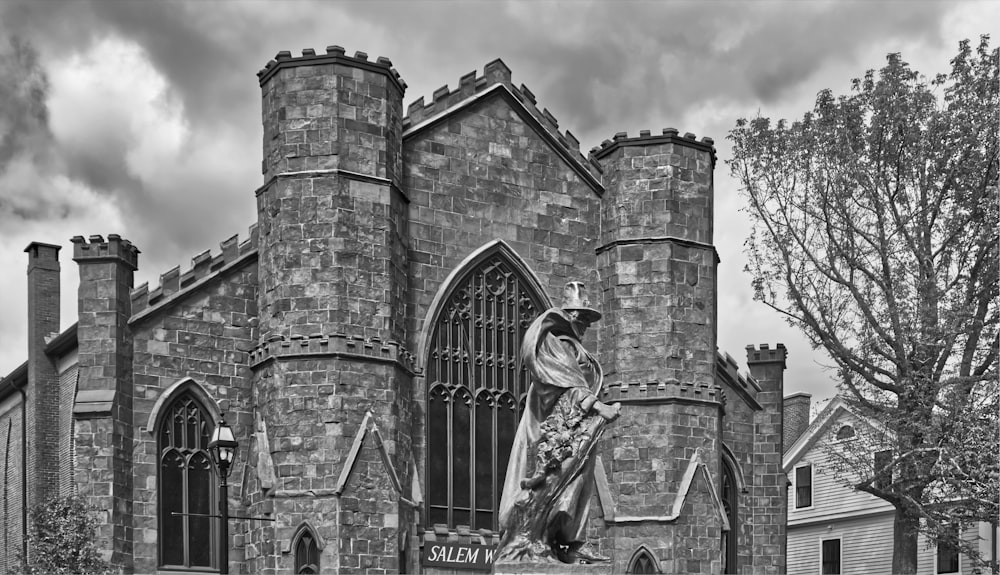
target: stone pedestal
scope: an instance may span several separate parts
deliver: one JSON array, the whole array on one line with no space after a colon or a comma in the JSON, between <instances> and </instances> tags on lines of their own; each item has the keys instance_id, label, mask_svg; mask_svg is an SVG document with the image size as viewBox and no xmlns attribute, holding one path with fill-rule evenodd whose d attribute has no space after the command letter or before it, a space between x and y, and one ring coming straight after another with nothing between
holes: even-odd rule
<instances>
[{"instance_id":1,"label":"stone pedestal","mask_svg":"<svg viewBox=\"0 0 1000 575\"><path fill-rule=\"evenodd\" d=\"M613 562L594 564L571 564L556 562L498 562L494 564L492 572L496 575L522 575L545 574L561 575L568 573L587 575L612 575Z\"/></svg>"}]
</instances>

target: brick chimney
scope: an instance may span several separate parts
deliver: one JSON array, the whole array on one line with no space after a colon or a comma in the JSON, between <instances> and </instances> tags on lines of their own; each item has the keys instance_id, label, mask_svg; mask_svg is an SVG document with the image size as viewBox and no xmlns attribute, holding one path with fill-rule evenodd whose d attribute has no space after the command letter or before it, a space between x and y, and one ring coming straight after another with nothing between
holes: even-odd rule
<instances>
[{"instance_id":1,"label":"brick chimney","mask_svg":"<svg viewBox=\"0 0 1000 575\"><path fill-rule=\"evenodd\" d=\"M29 255L27 271L28 285L28 378L27 397L30 413L27 424L29 507L58 494L59 475L59 380L56 365L45 353L47 338L58 333L60 324L60 266L58 253L62 246L33 242L25 250Z\"/></svg>"},{"instance_id":2,"label":"brick chimney","mask_svg":"<svg viewBox=\"0 0 1000 575\"><path fill-rule=\"evenodd\" d=\"M783 409L783 451L787 452L790 447L805 431L809 424L809 413L811 401L811 395L806 393L796 393L784 398Z\"/></svg>"}]
</instances>

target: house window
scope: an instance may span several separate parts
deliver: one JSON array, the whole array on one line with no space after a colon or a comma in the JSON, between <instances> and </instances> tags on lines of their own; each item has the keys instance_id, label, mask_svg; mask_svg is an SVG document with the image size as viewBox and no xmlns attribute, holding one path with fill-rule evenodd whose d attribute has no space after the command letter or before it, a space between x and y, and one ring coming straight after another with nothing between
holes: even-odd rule
<instances>
[{"instance_id":1,"label":"house window","mask_svg":"<svg viewBox=\"0 0 1000 575\"><path fill-rule=\"evenodd\" d=\"M874 475L873 487L879 490L888 491L892 484L892 469L884 469L893 461L893 452L890 450L884 450L874 453Z\"/></svg>"},{"instance_id":2,"label":"house window","mask_svg":"<svg viewBox=\"0 0 1000 575\"><path fill-rule=\"evenodd\" d=\"M854 428L850 425L844 425L837 431L836 438L838 441L852 438L855 436L855 432Z\"/></svg>"},{"instance_id":3,"label":"house window","mask_svg":"<svg viewBox=\"0 0 1000 575\"><path fill-rule=\"evenodd\" d=\"M218 560L217 545L218 539L217 520L208 516L216 513L215 472L206 448L215 426L204 408L190 392L184 392L171 403L161 420L158 431L159 465L158 497L159 519L159 541L160 565L166 568L216 569Z\"/></svg>"},{"instance_id":4,"label":"house window","mask_svg":"<svg viewBox=\"0 0 1000 575\"><path fill-rule=\"evenodd\" d=\"M841 539L829 539L821 541L821 573L824 575L841 575Z\"/></svg>"},{"instance_id":5,"label":"house window","mask_svg":"<svg viewBox=\"0 0 1000 575\"><path fill-rule=\"evenodd\" d=\"M936 573L943 574L960 573L960 558L959 551L955 546L945 542L941 542L937 544L936 561Z\"/></svg>"},{"instance_id":6,"label":"house window","mask_svg":"<svg viewBox=\"0 0 1000 575\"><path fill-rule=\"evenodd\" d=\"M812 465L804 465L795 469L795 507L798 508L812 507Z\"/></svg>"},{"instance_id":7,"label":"house window","mask_svg":"<svg viewBox=\"0 0 1000 575\"><path fill-rule=\"evenodd\" d=\"M301 534L297 542L295 550L295 574L316 574L320 573L320 552L315 538L310 531Z\"/></svg>"},{"instance_id":8,"label":"house window","mask_svg":"<svg viewBox=\"0 0 1000 575\"><path fill-rule=\"evenodd\" d=\"M496 249L472 263L468 272L460 275L436 314L426 362L427 404L427 524L467 525L474 529L498 530L498 510L509 457L528 384L528 374L521 362L520 348L524 333L543 307L542 299L503 251Z\"/></svg>"}]
</instances>

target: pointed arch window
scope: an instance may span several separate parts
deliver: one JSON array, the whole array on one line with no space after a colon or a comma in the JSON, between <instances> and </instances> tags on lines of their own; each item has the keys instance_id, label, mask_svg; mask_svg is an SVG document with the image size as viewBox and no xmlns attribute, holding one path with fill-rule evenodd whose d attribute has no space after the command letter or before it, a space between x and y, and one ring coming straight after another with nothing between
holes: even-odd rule
<instances>
[{"instance_id":1,"label":"pointed arch window","mask_svg":"<svg viewBox=\"0 0 1000 575\"><path fill-rule=\"evenodd\" d=\"M628 568L627 573L636 575L643 574L657 574L661 572L656 561L647 548L641 547L633 556Z\"/></svg>"},{"instance_id":2,"label":"pointed arch window","mask_svg":"<svg viewBox=\"0 0 1000 575\"><path fill-rule=\"evenodd\" d=\"M532 321L545 307L545 300L522 266L500 249L494 249L468 263L468 272L459 273L435 315L426 357L427 407L427 480L426 515L428 525L445 524L452 528L465 524L474 529L498 530L497 514L510 452L528 384L527 370L521 365L520 348L524 334Z\"/></svg>"},{"instance_id":3,"label":"pointed arch window","mask_svg":"<svg viewBox=\"0 0 1000 575\"><path fill-rule=\"evenodd\" d=\"M301 534L297 542L295 550L295 574L316 574L320 573L320 553L316 538L310 530Z\"/></svg>"},{"instance_id":4,"label":"pointed arch window","mask_svg":"<svg viewBox=\"0 0 1000 575\"><path fill-rule=\"evenodd\" d=\"M723 459L722 466L722 478L721 499L729 524L729 530L722 532L723 574L738 573L738 484L735 471L728 460Z\"/></svg>"},{"instance_id":5,"label":"pointed arch window","mask_svg":"<svg viewBox=\"0 0 1000 575\"><path fill-rule=\"evenodd\" d=\"M218 532L217 520L199 515L211 515L216 512L215 473L206 447L214 429L214 423L206 410L192 392L185 391L172 401L164 412L157 431L159 460L158 473L159 562L163 568L190 569L218 569Z\"/></svg>"}]
</instances>

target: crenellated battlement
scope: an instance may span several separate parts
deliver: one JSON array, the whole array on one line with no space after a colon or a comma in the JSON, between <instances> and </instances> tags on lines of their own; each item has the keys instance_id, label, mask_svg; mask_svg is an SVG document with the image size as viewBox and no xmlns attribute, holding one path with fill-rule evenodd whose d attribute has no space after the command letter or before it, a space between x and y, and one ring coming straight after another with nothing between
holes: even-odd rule
<instances>
[{"instance_id":1,"label":"crenellated battlement","mask_svg":"<svg viewBox=\"0 0 1000 575\"><path fill-rule=\"evenodd\" d=\"M373 62L369 60L368 54L362 51L356 51L353 56L347 56L344 48L337 45L327 46L325 54L317 54L315 50L310 48L303 49L300 57L293 57L290 51L280 51L256 74L262 86L281 69L326 64L342 64L351 65L386 74L396 84L402 93L407 86L396 69L392 67L391 59L380 56Z\"/></svg>"},{"instance_id":2,"label":"crenellated battlement","mask_svg":"<svg viewBox=\"0 0 1000 575\"><path fill-rule=\"evenodd\" d=\"M118 234L109 234L106 241L101 235L92 235L87 238L78 235L70 239L74 246L73 260L79 262L86 261L90 262L118 260L130 267L133 271L138 269L138 255L140 251L129 240L121 238Z\"/></svg>"},{"instance_id":3,"label":"crenellated battlement","mask_svg":"<svg viewBox=\"0 0 1000 575\"><path fill-rule=\"evenodd\" d=\"M605 383L601 392L601 401L608 403L618 402L627 403L655 403L673 400L689 400L693 401L717 403L724 407L726 402L725 395L721 387L715 385L699 384L674 380L653 380L649 381L632 381Z\"/></svg>"},{"instance_id":4,"label":"crenellated battlement","mask_svg":"<svg viewBox=\"0 0 1000 575\"><path fill-rule=\"evenodd\" d=\"M780 343L776 344L775 348L770 348L769 344L764 343L756 347L753 345L746 346L748 364L754 364L780 362L783 368L787 358L787 351L784 344Z\"/></svg>"},{"instance_id":5,"label":"crenellated battlement","mask_svg":"<svg viewBox=\"0 0 1000 575\"><path fill-rule=\"evenodd\" d=\"M760 386L754 378L749 374L743 374L739 373L737 361L727 352L716 351L717 371L733 383L754 396L761 390Z\"/></svg>"},{"instance_id":6,"label":"crenellated battlement","mask_svg":"<svg viewBox=\"0 0 1000 575\"><path fill-rule=\"evenodd\" d=\"M496 59L485 65L482 77L477 75L477 71L473 71L460 77L458 87L451 91L446 84L433 92L431 100L428 104L422 96L408 105L403 122L404 131L420 124L426 120L436 117L476 95L483 93L497 85L503 85L524 107L541 126L552 135L553 143L561 147L571 157L596 175L601 171L600 165L582 154L579 139L568 130L560 132L558 120L549 110L538 105L535 95L523 84L516 88L511 80L511 71L502 60Z\"/></svg>"},{"instance_id":7,"label":"crenellated battlement","mask_svg":"<svg viewBox=\"0 0 1000 575\"><path fill-rule=\"evenodd\" d=\"M328 334L317 333L308 335L293 335L289 337L275 333L249 351L249 363L252 368L277 357L349 356L373 361L390 362L399 365L412 374L416 372L416 357L399 342L374 337L366 338L342 333Z\"/></svg>"},{"instance_id":8,"label":"crenellated battlement","mask_svg":"<svg viewBox=\"0 0 1000 575\"><path fill-rule=\"evenodd\" d=\"M651 130L641 130L637 137L629 137L627 132L618 132L612 138L602 141L600 145L590 149L589 156L593 162L597 162L601 159L620 147L641 145L641 146L671 143L678 144L710 153L714 163L716 156L716 152L713 139L709 137L702 137L700 142L694 133L688 132L680 136L677 128L663 128L661 134L653 135Z\"/></svg>"},{"instance_id":9,"label":"crenellated battlement","mask_svg":"<svg viewBox=\"0 0 1000 575\"><path fill-rule=\"evenodd\" d=\"M234 235L220 243L221 252L213 256L210 250L206 250L192 258L191 267L182 273L179 265L160 275L160 283L150 291L148 283L144 283L131 291L132 311L133 316L165 301L175 294L184 291L257 249L258 232L256 223L249 228L249 237L240 243L238 235Z\"/></svg>"}]
</instances>

